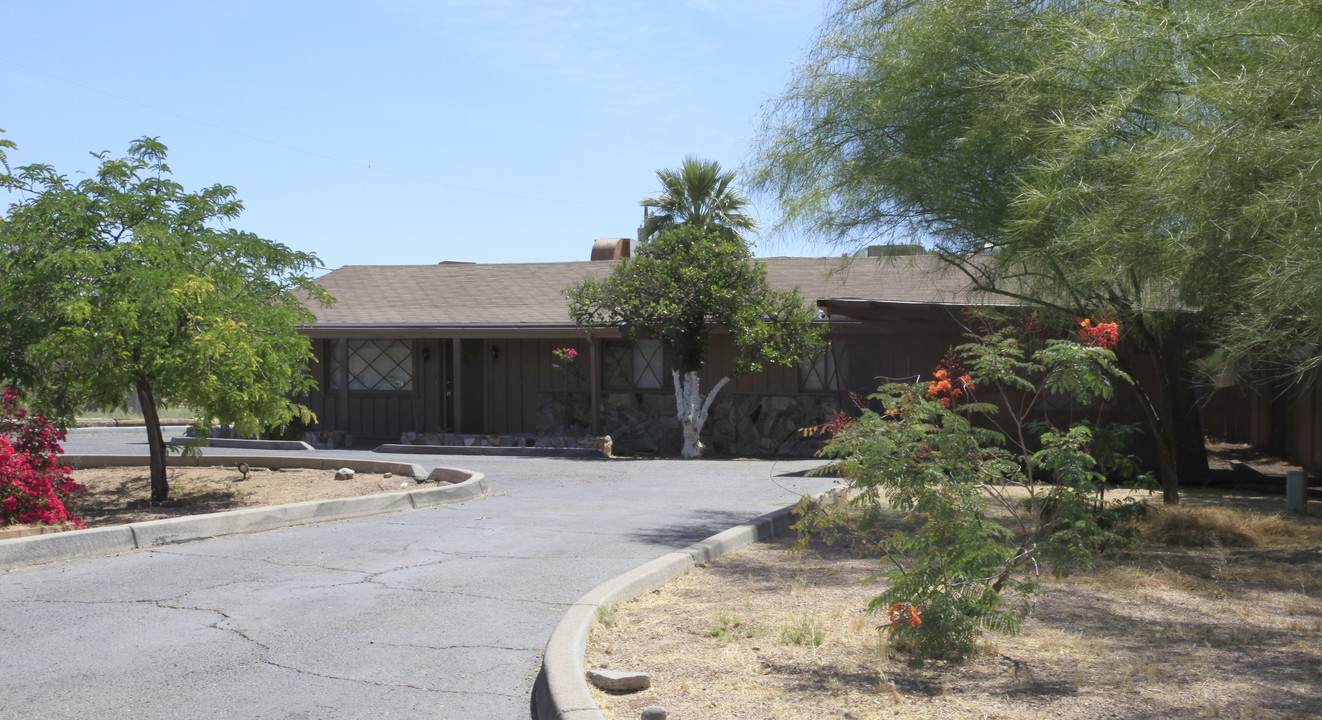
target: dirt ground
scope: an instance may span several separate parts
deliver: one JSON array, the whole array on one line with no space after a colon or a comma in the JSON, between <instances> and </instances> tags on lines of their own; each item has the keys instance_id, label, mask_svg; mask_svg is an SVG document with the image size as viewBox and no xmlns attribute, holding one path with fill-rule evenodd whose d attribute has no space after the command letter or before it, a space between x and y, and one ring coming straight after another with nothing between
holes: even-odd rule
<instances>
[{"instance_id":1,"label":"dirt ground","mask_svg":"<svg viewBox=\"0 0 1322 720\"><path fill-rule=\"evenodd\" d=\"M287 469L273 470L253 465L247 479L234 467L172 467L168 469L170 500L163 506L147 506L146 499L150 497L149 475L145 467L75 470L73 478L88 487L88 493L78 498L77 514L89 527L93 527L255 507L401 491L418 486L412 477L357 472L350 480L334 480L335 470Z\"/></svg>"},{"instance_id":2,"label":"dirt ground","mask_svg":"<svg viewBox=\"0 0 1322 720\"><path fill-rule=\"evenodd\" d=\"M1151 541L1102 557L1096 568L1064 580L1047 580L1033 613L1017 637L988 634L974 657L961 663L935 662L913 671L878 630L879 618L865 613L867 601L880 590L865 579L882 569L878 560L854 558L847 550L816 544L802 554L785 555L793 538L755 544L603 615L590 640L585 667L646 671L652 675L652 688L636 694L593 693L607 719L634 720L647 705L665 705L672 720L754 718L1322 718L1322 521L1271 517L1283 507L1283 498L1208 491L1185 491L1187 507L1235 508L1230 524L1267 527L1258 546L1178 547Z\"/></svg>"}]
</instances>

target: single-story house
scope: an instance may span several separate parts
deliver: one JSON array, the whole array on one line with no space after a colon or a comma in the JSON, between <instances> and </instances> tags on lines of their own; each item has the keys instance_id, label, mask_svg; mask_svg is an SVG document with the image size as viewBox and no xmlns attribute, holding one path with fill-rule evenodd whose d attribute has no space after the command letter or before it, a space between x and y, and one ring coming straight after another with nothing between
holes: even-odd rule
<instances>
[{"instance_id":1,"label":"single-story house","mask_svg":"<svg viewBox=\"0 0 1322 720\"><path fill-rule=\"evenodd\" d=\"M681 443L669 363L654 340L631 342L609 327L587 333L572 323L562 290L586 279L606 277L628 252L628 240L598 241L592 260L575 262L487 264L448 262L430 265L341 267L317 280L338 301L330 308L313 307L317 322L303 331L313 340L318 388L307 400L323 431L350 433L356 442L456 442L454 435L540 436L564 429L566 405L576 409L579 431L612 436L618 449L667 453L677 451ZM773 288L797 290L830 328L831 351L791 369L775 367L731 381L719 394L704 432L704 442L721 454L805 454L815 447L796 430L826 422L853 392L868 392L887 378L910 378L929 373L949 347L964 341L959 309L969 304L963 275L944 271L933 256L918 255L880 260L776 257L761 259ZM710 388L732 365L733 342L717 330L703 375L703 389ZM568 374L553 367L553 350L572 347L579 353Z\"/></svg>"}]
</instances>

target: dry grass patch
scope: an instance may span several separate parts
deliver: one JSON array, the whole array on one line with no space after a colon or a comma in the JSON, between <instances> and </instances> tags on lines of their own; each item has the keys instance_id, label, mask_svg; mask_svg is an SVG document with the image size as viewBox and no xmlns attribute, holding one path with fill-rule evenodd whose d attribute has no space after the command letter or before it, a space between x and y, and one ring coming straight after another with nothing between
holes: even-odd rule
<instances>
[{"instance_id":1,"label":"dry grass patch","mask_svg":"<svg viewBox=\"0 0 1322 720\"><path fill-rule=\"evenodd\" d=\"M334 480L335 471L305 469L271 470L254 467L247 479L233 467L172 467L168 469L170 500L163 506L145 506L150 494L149 471L143 467L75 469L73 478L88 487L88 493L79 498L75 512L90 527L119 524L238 509L402 491L417 486L411 477L358 472L351 480Z\"/></svg>"},{"instance_id":2,"label":"dry grass patch","mask_svg":"<svg viewBox=\"0 0 1322 720\"><path fill-rule=\"evenodd\" d=\"M1322 533L1318 527L1306 525L1296 520L1288 520L1277 514L1265 514L1228 507L1207 506L1186 507L1163 509L1155 514L1143 527L1143 537L1152 543L1189 547L1284 547L1314 544L1322 540Z\"/></svg>"},{"instance_id":3,"label":"dry grass patch","mask_svg":"<svg viewBox=\"0 0 1322 720\"><path fill-rule=\"evenodd\" d=\"M933 662L924 670L910 670L876 627L883 618L861 612L878 589L862 581L880 568L877 560L854 558L847 549L816 544L803 554L785 556L790 538L751 546L615 609L615 627L593 630L586 666L652 672L652 689L633 695L594 694L607 718L634 720L646 705L665 705L674 720L749 718L1186 718L1322 718L1322 525L1315 520L1265 516L1245 508L1282 507L1282 499L1194 491L1187 494L1196 524L1156 512L1137 547L1104 556L1096 569L1062 581L1048 580L1019 637L985 636L973 658L961 664ZM1182 543L1208 537L1202 546L1157 544L1154 538L1176 524L1206 528L1176 535ZM820 629L820 644L792 642L783 631L806 623ZM733 618L750 635L708 636L706 630ZM1235 546L1224 542L1233 530L1253 543Z\"/></svg>"}]
</instances>

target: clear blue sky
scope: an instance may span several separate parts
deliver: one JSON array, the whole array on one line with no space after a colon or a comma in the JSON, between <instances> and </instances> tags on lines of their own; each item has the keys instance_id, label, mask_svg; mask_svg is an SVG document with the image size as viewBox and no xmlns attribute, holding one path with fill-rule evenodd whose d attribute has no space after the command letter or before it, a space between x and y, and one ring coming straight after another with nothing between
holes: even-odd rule
<instances>
[{"instance_id":1,"label":"clear blue sky","mask_svg":"<svg viewBox=\"0 0 1322 720\"><path fill-rule=\"evenodd\" d=\"M37 0L9 4L3 12L4 51L0 58L0 127L19 148L8 153L11 165L46 163L71 176L96 167L88 151L124 152L132 138L157 135L169 147L174 177L191 190L219 182L235 186L247 210L233 226L316 254L330 269L348 264L583 260L595 238L634 236L641 217L640 199L658 190L655 169L678 166L687 153L736 167L748 160L764 102L782 92L828 11L824 0L694 0L665 3L639 0L388 0L380 2L181 1L145 2ZM826 254L821 247L764 237L757 254ZM771 203L758 201L762 222L774 220Z\"/></svg>"}]
</instances>

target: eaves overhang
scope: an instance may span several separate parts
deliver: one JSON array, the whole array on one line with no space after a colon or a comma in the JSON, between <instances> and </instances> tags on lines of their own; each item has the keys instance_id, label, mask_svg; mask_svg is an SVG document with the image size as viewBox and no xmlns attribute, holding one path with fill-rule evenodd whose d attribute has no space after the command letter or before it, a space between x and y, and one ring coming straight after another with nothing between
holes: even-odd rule
<instances>
[{"instance_id":1,"label":"eaves overhang","mask_svg":"<svg viewBox=\"0 0 1322 720\"><path fill-rule=\"evenodd\" d=\"M311 338L545 338L560 338L587 333L584 329L570 323L475 323L455 324L377 323L357 324L341 323L327 324L319 323L314 325L300 327L299 332ZM599 328L592 331L594 335L605 337L616 337L620 332L614 328Z\"/></svg>"}]
</instances>

